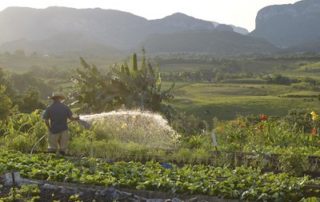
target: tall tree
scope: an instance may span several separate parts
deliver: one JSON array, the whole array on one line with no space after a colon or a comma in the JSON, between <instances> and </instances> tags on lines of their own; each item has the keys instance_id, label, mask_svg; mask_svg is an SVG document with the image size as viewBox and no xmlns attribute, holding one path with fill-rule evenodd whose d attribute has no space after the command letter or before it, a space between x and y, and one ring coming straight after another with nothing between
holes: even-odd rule
<instances>
[{"instance_id":1,"label":"tall tree","mask_svg":"<svg viewBox=\"0 0 320 202\"><path fill-rule=\"evenodd\" d=\"M26 113L30 113L36 110L37 109L45 109L46 106L45 105L41 100L39 91L33 88L30 88L20 96L18 97L17 102L17 103L19 107L19 111Z\"/></svg>"},{"instance_id":2,"label":"tall tree","mask_svg":"<svg viewBox=\"0 0 320 202\"><path fill-rule=\"evenodd\" d=\"M8 74L5 73L1 67L0 70L0 86L1 84L4 88L5 86L5 94L11 98L12 99L15 95L15 91L13 89L12 84L9 78L8 79Z\"/></svg>"}]
</instances>

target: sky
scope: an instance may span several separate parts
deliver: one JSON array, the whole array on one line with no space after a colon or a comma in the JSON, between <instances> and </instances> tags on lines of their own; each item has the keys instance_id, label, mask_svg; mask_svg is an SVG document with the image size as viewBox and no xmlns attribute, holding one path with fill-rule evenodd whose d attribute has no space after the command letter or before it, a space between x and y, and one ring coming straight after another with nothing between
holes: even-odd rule
<instances>
[{"instance_id":1,"label":"sky","mask_svg":"<svg viewBox=\"0 0 320 202\"><path fill-rule=\"evenodd\" d=\"M205 20L219 22L219 23L230 24L243 27L251 31L255 28L255 18L258 11L262 8L269 5L294 3L300 0L0 0L0 11L10 6L17 6L39 8L45 8L51 6L60 6L78 8L93 8L114 9L128 12L150 19L159 19L177 12L181 12L191 16Z\"/></svg>"}]
</instances>

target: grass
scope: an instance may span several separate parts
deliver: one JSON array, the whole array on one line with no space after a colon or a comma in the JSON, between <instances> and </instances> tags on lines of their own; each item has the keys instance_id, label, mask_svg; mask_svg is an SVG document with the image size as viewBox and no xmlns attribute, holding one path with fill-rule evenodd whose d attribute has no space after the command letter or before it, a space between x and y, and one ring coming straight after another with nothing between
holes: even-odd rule
<instances>
[{"instance_id":1,"label":"grass","mask_svg":"<svg viewBox=\"0 0 320 202\"><path fill-rule=\"evenodd\" d=\"M293 92L286 93L280 96L289 97L317 97L319 96L319 92L312 91L302 90L301 91Z\"/></svg>"},{"instance_id":2,"label":"grass","mask_svg":"<svg viewBox=\"0 0 320 202\"><path fill-rule=\"evenodd\" d=\"M316 72L320 72L320 62L316 62L314 63L308 63L300 66L297 70L297 71L304 72L311 72L315 73Z\"/></svg>"},{"instance_id":3,"label":"grass","mask_svg":"<svg viewBox=\"0 0 320 202\"><path fill-rule=\"evenodd\" d=\"M178 90L184 91L186 96L199 98L200 97L204 98L208 98L208 96L216 96L214 97L223 96L263 96L272 95L276 96L280 93L290 91L290 87L281 85L270 85L248 84L224 84L204 83L197 83L190 85L186 85Z\"/></svg>"},{"instance_id":4,"label":"grass","mask_svg":"<svg viewBox=\"0 0 320 202\"><path fill-rule=\"evenodd\" d=\"M228 119L232 119L239 115L261 114L262 113L275 116L284 116L290 109L297 108L305 108L315 110L320 110L319 102L318 99L305 99L305 97L318 95L320 93L313 91L302 91L294 89L290 86L282 85L265 84L261 85L257 84L243 84L239 85L233 84L196 83L189 83L189 85L185 83L181 84L178 83L174 93L176 95L175 99L171 104L183 111L194 114L211 122L212 118L216 117L223 120ZM300 95L296 97L287 95Z\"/></svg>"}]
</instances>

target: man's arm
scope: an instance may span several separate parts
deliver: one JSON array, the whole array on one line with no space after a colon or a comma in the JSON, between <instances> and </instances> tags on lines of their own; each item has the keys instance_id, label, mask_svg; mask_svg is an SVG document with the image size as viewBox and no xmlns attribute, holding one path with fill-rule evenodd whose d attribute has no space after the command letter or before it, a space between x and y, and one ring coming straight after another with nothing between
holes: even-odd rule
<instances>
[{"instance_id":1,"label":"man's arm","mask_svg":"<svg viewBox=\"0 0 320 202\"><path fill-rule=\"evenodd\" d=\"M45 119L45 123L48 129L50 130L51 126L49 119Z\"/></svg>"},{"instance_id":2,"label":"man's arm","mask_svg":"<svg viewBox=\"0 0 320 202\"><path fill-rule=\"evenodd\" d=\"M68 117L71 121L75 121L79 120L79 119L78 115L77 117L74 117L72 111L71 112L70 108L68 108Z\"/></svg>"}]
</instances>

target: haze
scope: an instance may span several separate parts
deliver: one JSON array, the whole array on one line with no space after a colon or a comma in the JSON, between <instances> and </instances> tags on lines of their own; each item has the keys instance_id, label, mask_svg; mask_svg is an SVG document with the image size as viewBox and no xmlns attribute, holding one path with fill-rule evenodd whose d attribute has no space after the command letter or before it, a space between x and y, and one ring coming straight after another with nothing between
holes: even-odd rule
<instances>
[{"instance_id":1,"label":"haze","mask_svg":"<svg viewBox=\"0 0 320 202\"><path fill-rule=\"evenodd\" d=\"M150 19L154 19L161 18L176 12L181 12L201 19L239 26L246 28L250 31L254 29L255 25L255 18L258 11L262 8L269 5L293 3L297 2L299 0L187 0L163 0L159 1L141 0L132 1L130 0L22 0L1 0L0 5L1 10L11 6L15 6L39 8L45 8L51 6L59 6L79 8L94 8L113 9L125 11Z\"/></svg>"}]
</instances>

